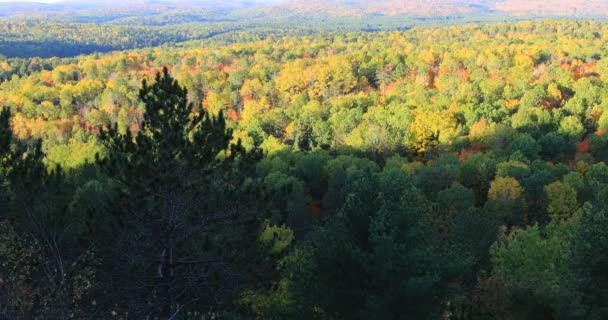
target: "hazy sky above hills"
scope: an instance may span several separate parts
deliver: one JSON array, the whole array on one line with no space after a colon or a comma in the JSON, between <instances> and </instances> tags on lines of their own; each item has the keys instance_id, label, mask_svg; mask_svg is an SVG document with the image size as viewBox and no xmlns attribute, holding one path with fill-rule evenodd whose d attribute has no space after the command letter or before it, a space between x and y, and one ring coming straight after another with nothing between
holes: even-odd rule
<instances>
[{"instance_id":1,"label":"hazy sky above hills","mask_svg":"<svg viewBox=\"0 0 608 320\"><path fill-rule=\"evenodd\" d=\"M109 2L107 1L99 0L95 1L87 0L0 0L0 2L4 2L4 3L8 2L31 3L53 3L68 2L81 4L100 3ZM284 0L249 0L249 2L266 3L279 2ZM129 2L134 3L141 2L141 0L127 0L122 2L125 3ZM167 1L180 1L178 0L164 0ZM199 0L199 2L204 2L207 0ZM232 0L230 0L224 0L228 2ZM213 1L209 0L207 1Z\"/></svg>"},{"instance_id":2,"label":"hazy sky above hills","mask_svg":"<svg viewBox=\"0 0 608 320\"><path fill-rule=\"evenodd\" d=\"M62 0L38 0L34 1L30 0L0 0L0 2L31 2L48 3L54 3L64 1Z\"/></svg>"},{"instance_id":3,"label":"hazy sky above hills","mask_svg":"<svg viewBox=\"0 0 608 320\"><path fill-rule=\"evenodd\" d=\"M95 1L87 0L0 0L0 2L20 2L25 3L29 2L48 3L69 2L83 4L89 4L93 2L102 3L108 1L100 0ZM280 2L285 0L249 0L249 2L265 3ZM134 3L141 2L141 0L126 0L125 2L130 2ZM167 1L180 1L178 0L164 0ZM199 0L199 2L205 2L206 0ZM224 0L228 2L232 0L230 0ZM214 0L207 0L209 2Z\"/></svg>"}]
</instances>

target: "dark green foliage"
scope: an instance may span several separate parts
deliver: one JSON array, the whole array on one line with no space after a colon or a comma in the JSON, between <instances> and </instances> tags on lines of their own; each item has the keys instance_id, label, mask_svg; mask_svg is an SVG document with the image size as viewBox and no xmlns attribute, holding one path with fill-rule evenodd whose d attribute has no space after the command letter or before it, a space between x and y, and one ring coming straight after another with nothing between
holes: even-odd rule
<instances>
[{"instance_id":1,"label":"dark green foliage","mask_svg":"<svg viewBox=\"0 0 608 320\"><path fill-rule=\"evenodd\" d=\"M608 244L606 240L606 236L608 225L608 219L604 211L597 208L587 207L585 212L581 217L576 229L568 264L570 274L566 276L574 291L573 295L567 297L572 299L567 306L567 317L571 319L605 319L608 315L608 277L606 273L608 266Z\"/></svg>"},{"instance_id":2,"label":"dark green foliage","mask_svg":"<svg viewBox=\"0 0 608 320\"><path fill-rule=\"evenodd\" d=\"M428 194L430 197L434 193L445 189L449 187L461 177L460 165L458 159L450 155L442 155L437 161L424 167L417 175L416 184L424 194Z\"/></svg>"},{"instance_id":3,"label":"dark green foliage","mask_svg":"<svg viewBox=\"0 0 608 320\"><path fill-rule=\"evenodd\" d=\"M463 185L473 190L476 198L476 204L484 203L490 186L490 184L496 173L496 160L487 158L480 154L478 155L474 155L470 157L462 164L461 175L461 180Z\"/></svg>"},{"instance_id":4,"label":"dark green foliage","mask_svg":"<svg viewBox=\"0 0 608 320\"><path fill-rule=\"evenodd\" d=\"M91 302L87 287L95 281L92 269L96 263L92 249L84 238L89 236L84 229L78 227L87 217L72 214L70 206L71 195L74 187L59 168L49 173L42 161L43 156L39 142L31 144L13 143L3 136L3 155L2 172L6 174L6 182L1 186L8 191L8 197L3 197L0 201L7 201L8 205L0 204L3 210L0 220L0 235L2 239L0 249L0 274L3 282L0 298L7 299L0 308L0 313L9 318L47 317L56 318L66 318L70 315L79 316L93 312L86 305ZM1 115L0 131L6 134L10 134L7 124L10 113L6 108Z\"/></svg>"},{"instance_id":5,"label":"dark green foliage","mask_svg":"<svg viewBox=\"0 0 608 320\"><path fill-rule=\"evenodd\" d=\"M544 160L551 161L559 161L565 157L569 156L573 153L575 149L575 145L573 143L569 142L566 136L558 134L554 132L551 132L539 139L538 142L541 146L541 150L540 154Z\"/></svg>"},{"instance_id":6,"label":"dark green foliage","mask_svg":"<svg viewBox=\"0 0 608 320\"><path fill-rule=\"evenodd\" d=\"M498 241L491 249L493 262L495 266L495 270L504 280L510 296L514 316L518 319L553 319L557 314L558 301L566 280L564 276L567 271L566 262L570 253L569 241L571 236L569 226L548 225L543 231L537 226L528 227L524 230L517 230L508 242Z\"/></svg>"},{"instance_id":7,"label":"dark green foliage","mask_svg":"<svg viewBox=\"0 0 608 320\"><path fill-rule=\"evenodd\" d=\"M256 245L261 216L253 209L257 206L252 180L253 168L259 156L258 150L247 152L238 144L231 146L231 132L226 127L221 114L215 119L186 101L187 92L164 71L150 87L145 82L139 96L147 108L141 132L134 138L127 132L121 135L115 127L101 135L108 152L94 166L88 164L66 173L59 168L49 172L43 162L40 144L12 143L8 109L2 112L0 127L2 135L2 176L7 176L8 208L0 218L0 263L0 298L4 301L0 313L10 318L48 317L52 318L85 317L104 318L111 312L141 317L198 313L202 315L213 310L221 310L232 304L244 288L253 287L273 270L272 260L264 260L265 247Z\"/></svg>"},{"instance_id":8,"label":"dark green foliage","mask_svg":"<svg viewBox=\"0 0 608 320\"><path fill-rule=\"evenodd\" d=\"M304 303L305 313L291 315L302 319L313 317L320 312L327 315L337 314L350 319L366 319L377 316L384 319L419 318L429 318L438 311L439 301L436 297L441 279L442 273L429 221L424 216L426 207L423 198L402 173L388 172L379 178L379 192L370 190L366 185L373 181L370 177L360 176L359 180L353 181L352 190L339 214L314 235L309 245L303 249L308 254L311 263L303 267L312 269L301 272L311 278L300 278L300 273L292 272L301 268L298 261L287 260L285 270L288 280L294 286L295 300ZM372 207L362 203L373 203Z\"/></svg>"},{"instance_id":9,"label":"dark green foliage","mask_svg":"<svg viewBox=\"0 0 608 320\"><path fill-rule=\"evenodd\" d=\"M222 114L213 118L187 101L187 92L165 71L158 74L152 86L144 82L140 97L146 108L141 131L135 139L128 133L120 134L116 128L101 136L107 148L107 157L98 161L102 170L119 190L109 209L118 222L113 235L115 243L100 254L122 262L112 268L111 281L125 284L134 289L123 291L124 305L130 314L170 316L180 312L206 312L214 307L229 304L243 286L250 281L245 268L249 262L244 258L255 253L255 240L258 217L254 210L255 198L244 199L241 192L248 189L247 168L257 156L256 149L247 154L239 145L230 145L231 133L226 127ZM153 301L153 305L145 305L143 301Z\"/></svg>"},{"instance_id":10,"label":"dark green foliage","mask_svg":"<svg viewBox=\"0 0 608 320\"><path fill-rule=\"evenodd\" d=\"M9 162L11 158L11 141L13 137L9 124L11 113L9 108L3 108L0 113L0 212L6 212L6 201L5 194L3 190L6 184L5 180L5 176L8 172L9 166Z\"/></svg>"},{"instance_id":11,"label":"dark green foliage","mask_svg":"<svg viewBox=\"0 0 608 320\"><path fill-rule=\"evenodd\" d=\"M548 319L604 319L607 314L605 285L606 281L606 246L604 237L606 222L604 212L586 204L584 212L580 217L560 225L550 224L543 228L534 226L518 231L507 241L499 241L492 247L492 257L495 264L495 270L505 281L514 315L519 319L539 319L540 317Z\"/></svg>"},{"instance_id":12,"label":"dark green foliage","mask_svg":"<svg viewBox=\"0 0 608 320\"><path fill-rule=\"evenodd\" d=\"M9 108L3 108L0 113L0 158L5 159L8 155L10 151L10 147L12 138L12 131L9 124L11 113Z\"/></svg>"},{"instance_id":13,"label":"dark green foliage","mask_svg":"<svg viewBox=\"0 0 608 320\"><path fill-rule=\"evenodd\" d=\"M473 192L457 184L439 194L437 207L442 211L435 216L433 206L413 184L414 180L398 167L388 166L380 173L364 169L363 165L351 163L341 179L341 187L345 195L337 212L333 213L322 226L312 233L307 241L285 258L281 266L282 278L270 292L258 293L258 298L270 299L266 307L258 301L253 305L259 315L275 314L294 319L330 319L336 316L352 319L366 319L379 316L384 319L433 319L442 312L444 299L461 292L475 283L473 266L480 266L496 234L495 224L483 221L483 217L470 210L474 203ZM330 182L335 176L338 163L345 164L346 158L331 160ZM449 282L463 284L447 289ZM464 196L468 201L457 201L456 196Z\"/></svg>"},{"instance_id":14,"label":"dark green foliage","mask_svg":"<svg viewBox=\"0 0 608 320\"><path fill-rule=\"evenodd\" d=\"M519 151L526 159L537 159L541 148L537 142L532 136L525 134L521 134L514 137L507 148L506 153L510 155L514 153Z\"/></svg>"},{"instance_id":15,"label":"dark green foliage","mask_svg":"<svg viewBox=\"0 0 608 320\"><path fill-rule=\"evenodd\" d=\"M598 159L602 161L608 161L608 135L604 134L600 136L596 135L591 135L589 143L591 153Z\"/></svg>"}]
</instances>

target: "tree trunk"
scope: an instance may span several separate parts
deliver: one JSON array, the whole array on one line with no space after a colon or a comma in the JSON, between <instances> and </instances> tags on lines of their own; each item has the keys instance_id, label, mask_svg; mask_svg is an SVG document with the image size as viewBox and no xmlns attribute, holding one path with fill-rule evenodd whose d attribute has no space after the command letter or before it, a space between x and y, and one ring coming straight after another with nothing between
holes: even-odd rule
<instances>
[{"instance_id":1,"label":"tree trunk","mask_svg":"<svg viewBox=\"0 0 608 320\"><path fill-rule=\"evenodd\" d=\"M162 319L170 319L174 314L174 302L172 294L173 272L173 239L171 234L166 242L163 250L158 268L157 275L159 279L162 295L160 298L162 301Z\"/></svg>"}]
</instances>

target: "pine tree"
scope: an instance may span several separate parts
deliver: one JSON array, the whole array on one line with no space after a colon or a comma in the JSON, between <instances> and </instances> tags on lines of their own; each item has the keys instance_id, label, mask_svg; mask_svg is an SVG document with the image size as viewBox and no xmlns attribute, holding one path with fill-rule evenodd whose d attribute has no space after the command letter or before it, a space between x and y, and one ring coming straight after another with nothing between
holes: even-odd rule
<instances>
[{"instance_id":1,"label":"pine tree","mask_svg":"<svg viewBox=\"0 0 608 320\"><path fill-rule=\"evenodd\" d=\"M103 134L102 138L108 150L105 158L97 161L104 172L119 185L120 199L113 206L113 211L119 222L112 245L108 246L106 254L118 263L112 263L112 277L135 288L127 293L129 314L167 317L193 309L205 310L229 303L247 279L235 271L243 265L238 258L248 246L242 243L255 228L242 229L257 218L246 206L253 207L242 196L242 187L247 186L248 176L246 171L260 154L257 150L246 152L239 144L231 145L231 134L221 113L215 119L188 102L186 89L179 86L165 68L162 74L157 74L153 85L148 85L145 80L139 95L145 106L145 114L140 133L134 138L130 133L120 134L116 127Z\"/></svg>"}]
</instances>

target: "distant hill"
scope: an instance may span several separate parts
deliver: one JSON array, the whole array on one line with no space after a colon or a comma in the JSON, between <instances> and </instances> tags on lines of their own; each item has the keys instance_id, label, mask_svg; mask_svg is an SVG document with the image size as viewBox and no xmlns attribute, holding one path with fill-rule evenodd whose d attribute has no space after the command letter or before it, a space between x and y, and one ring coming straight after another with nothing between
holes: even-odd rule
<instances>
[{"instance_id":1,"label":"distant hill","mask_svg":"<svg viewBox=\"0 0 608 320\"><path fill-rule=\"evenodd\" d=\"M467 0L334 0L330 1L324 0L292 0L266 7L269 13L287 11L293 14L324 13L341 16L364 15L399 15L440 16L467 14L474 14L497 13L519 15L555 16L570 15L608 14L608 1L604 0Z\"/></svg>"},{"instance_id":2,"label":"distant hill","mask_svg":"<svg viewBox=\"0 0 608 320\"><path fill-rule=\"evenodd\" d=\"M510 0L498 1L492 0L493 4L492 9L500 11L518 14L554 15L604 15L608 14L608 1L604 0Z\"/></svg>"},{"instance_id":3,"label":"distant hill","mask_svg":"<svg viewBox=\"0 0 608 320\"><path fill-rule=\"evenodd\" d=\"M403 0L378 0L374 1L358 0L335 0L331 1L321 0L294 0L267 7L269 11L288 10L293 13L327 13L333 15L343 16L362 15L394 15L398 14L421 15L448 15L474 13L480 11L487 11L487 5L482 1L460 0L417 0L413 1Z\"/></svg>"},{"instance_id":4,"label":"distant hill","mask_svg":"<svg viewBox=\"0 0 608 320\"><path fill-rule=\"evenodd\" d=\"M458 24L527 20L535 17L548 18L608 18L608 0L229 0L73 0L54 2L8 2L0 0L0 57L65 57L97 52L147 47L192 40L211 40L215 43L230 43L246 39L257 40L274 36L311 34L322 32L406 30L415 27L433 27Z\"/></svg>"},{"instance_id":5,"label":"distant hill","mask_svg":"<svg viewBox=\"0 0 608 320\"><path fill-rule=\"evenodd\" d=\"M249 8L257 6L276 4L279 0L232 0L228 1L216 0L194 0L190 1L180 0L104 0L84 1L72 0L50 3L36 2L35 0L30 2L22 2L0 1L0 16L16 16L34 14L55 14L62 13L83 14L111 10L144 10L139 12L146 15L149 10L155 10L159 13L166 12L178 9L185 10L220 9L236 10Z\"/></svg>"},{"instance_id":6,"label":"distant hill","mask_svg":"<svg viewBox=\"0 0 608 320\"><path fill-rule=\"evenodd\" d=\"M71 0L52 3L24 2L0 2L0 16L28 15L33 13L44 14L70 13L84 14L112 10L132 10L146 16L151 13L164 14L176 10L223 10L225 17L235 15L240 18L261 17L324 15L341 17L356 16L388 16L401 15L424 16L480 15L492 13L508 15L557 16L608 15L608 0L602 0L233 0L229 1L215 0L136 0L80 1Z\"/></svg>"}]
</instances>

